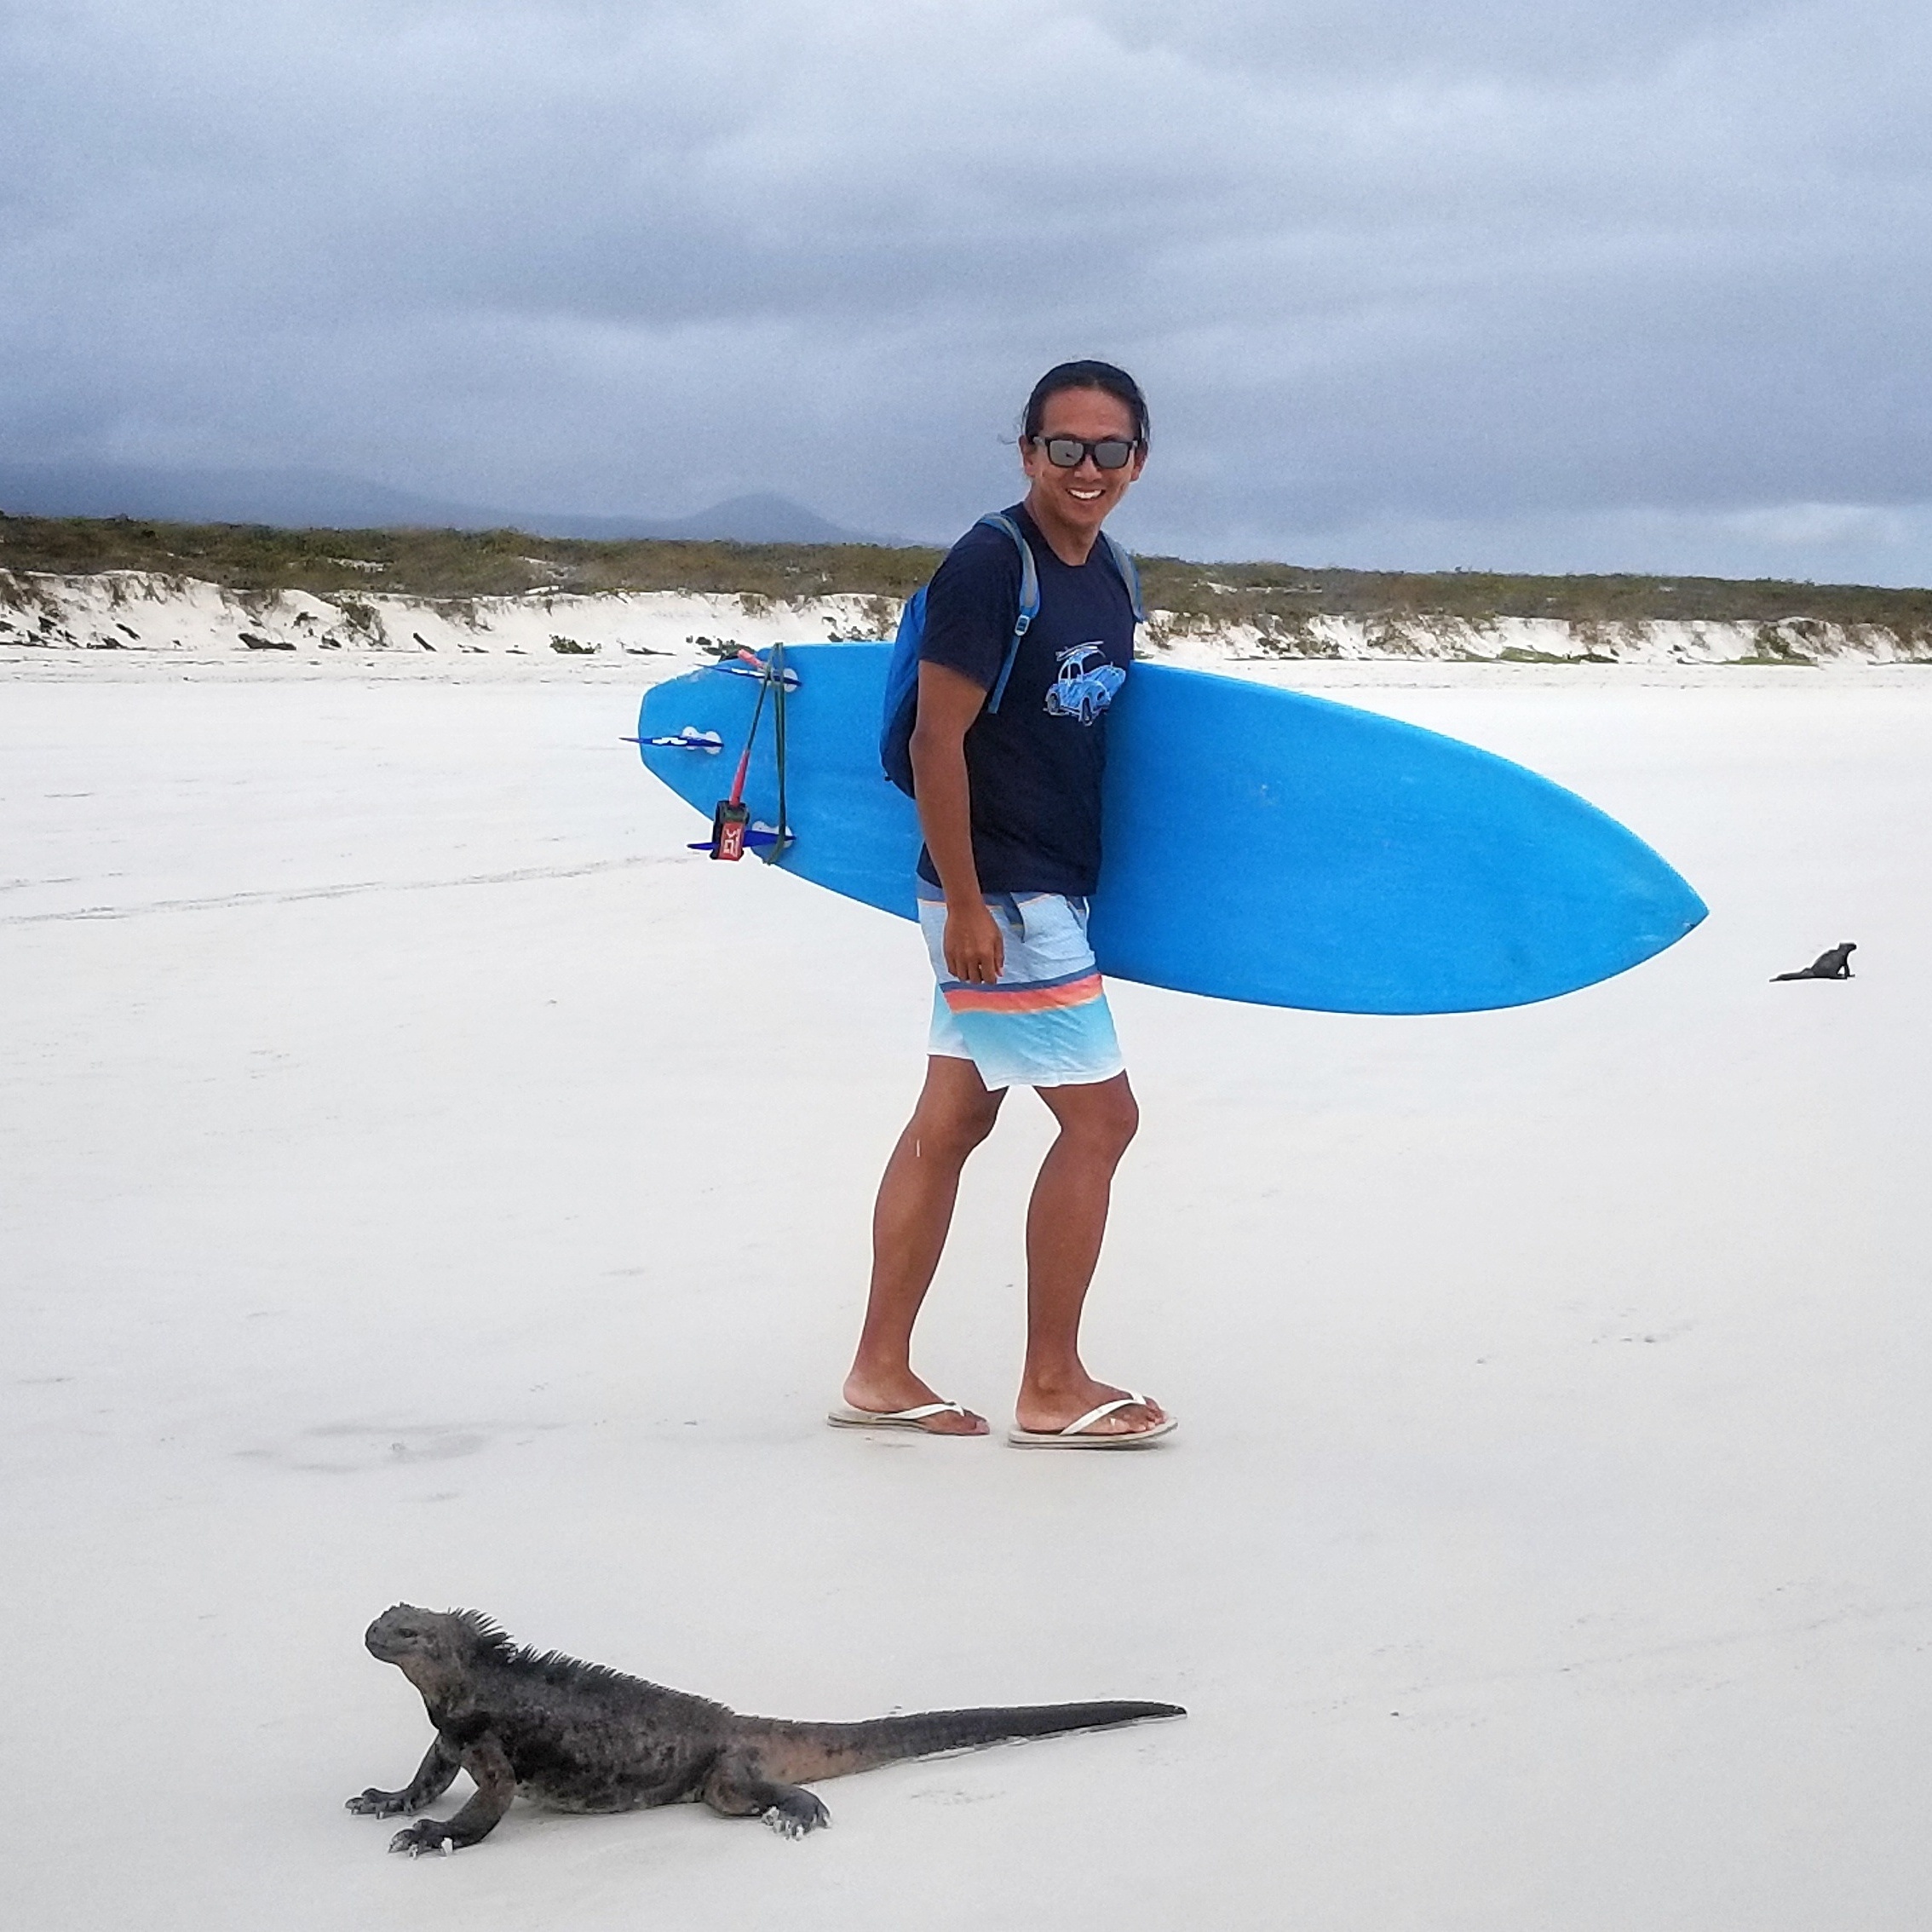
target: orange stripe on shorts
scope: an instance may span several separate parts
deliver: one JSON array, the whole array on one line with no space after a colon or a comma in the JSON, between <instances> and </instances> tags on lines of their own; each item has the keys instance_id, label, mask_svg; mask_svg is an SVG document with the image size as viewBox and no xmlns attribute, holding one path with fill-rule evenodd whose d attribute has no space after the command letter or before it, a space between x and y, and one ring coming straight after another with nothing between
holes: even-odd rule
<instances>
[{"instance_id":1,"label":"orange stripe on shorts","mask_svg":"<svg viewBox=\"0 0 1932 1932\"><path fill-rule=\"evenodd\" d=\"M1101 975L1096 970L1074 980L1049 986L1017 986L1009 987L950 984L941 988L946 1003L952 1013L980 1012L1027 1014L1055 1010L1086 1004L1102 997Z\"/></svg>"}]
</instances>

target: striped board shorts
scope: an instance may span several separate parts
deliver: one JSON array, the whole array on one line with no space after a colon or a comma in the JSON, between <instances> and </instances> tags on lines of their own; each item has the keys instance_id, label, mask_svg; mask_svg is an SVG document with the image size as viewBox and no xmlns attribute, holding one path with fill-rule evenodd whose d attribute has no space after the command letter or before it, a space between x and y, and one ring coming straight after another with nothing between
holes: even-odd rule
<instances>
[{"instance_id":1,"label":"striped board shorts","mask_svg":"<svg viewBox=\"0 0 1932 1932\"><path fill-rule=\"evenodd\" d=\"M919 917L937 981L928 1050L931 1055L972 1061L989 1090L1016 1085L1043 1087L1098 1084L1123 1072L1124 1064L1097 964L1087 939L1088 902L1049 894L992 894L986 901L1001 927L1004 947L1002 971L996 985L965 984L950 977L943 956L946 905L934 887L919 880Z\"/></svg>"}]
</instances>

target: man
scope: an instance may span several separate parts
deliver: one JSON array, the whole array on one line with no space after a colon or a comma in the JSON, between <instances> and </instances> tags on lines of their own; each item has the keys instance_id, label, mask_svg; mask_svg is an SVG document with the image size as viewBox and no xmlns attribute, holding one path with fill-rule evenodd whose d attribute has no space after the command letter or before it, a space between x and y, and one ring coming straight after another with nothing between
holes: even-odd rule
<instances>
[{"instance_id":1,"label":"man","mask_svg":"<svg viewBox=\"0 0 1932 1932\"><path fill-rule=\"evenodd\" d=\"M1100 533L1106 519L1142 471L1148 442L1146 403L1132 377L1107 363L1074 362L1049 371L1029 397L1020 446L1028 494L1009 514L1033 554L1041 597L996 709L987 705L1015 633L1022 566L1015 545L998 528L979 525L955 546L929 587L910 760L925 845L919 865L922 919L939 981L925 1085L888 1164L875 1207L872 1279L864 1329L834 1423L983 1435L984 1418L938 1395L911 1367L911 1331L945 1245L963 1161L992 1130L1008 1086L1032 1085L1061 1129L1034 1184L1026 1221L1028 1340L1010 1441L1023 1446L1140 1447L1176 1426L1159 1404L1089 1375L1078 1351L1080 1317L1105 1232L1113 1175L1137 1127L1137 1113L1086 934L1086 903L1097 882L1107 710L1132 663L1133 600Z\"/></svg>"}]
</instances>

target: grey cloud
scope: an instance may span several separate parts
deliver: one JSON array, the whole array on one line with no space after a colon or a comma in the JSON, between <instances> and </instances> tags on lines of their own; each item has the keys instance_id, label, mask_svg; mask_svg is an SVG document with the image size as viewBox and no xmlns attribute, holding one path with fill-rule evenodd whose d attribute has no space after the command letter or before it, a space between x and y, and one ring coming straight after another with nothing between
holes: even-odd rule
<instances>
[{"instance_id":1,"label":"grey cloud","mask_svg":"<svg viewBox=\"0 0 1932 1932\"><path fill-rule=\"evenodd\" d=\"M1417 5L1413 0L1326 0L1285 7L1273 0L1234 0L1199 9L1177 9L1159 0L1133 0L1108 11L1130 44L1166 47L1216 64L1302 73L1522 78L1538 80L1643 72L1705 41L1774 20L1790 10L1780 0L1710 0L1688 9L1660 0L1626 0L1613 8L1594 0L1487 0L1487 4Z\"/></svg>"},{"instance_id":2,"label":"grey cloud","mask_svg":"<svg viewBox=\"0 0 1932 1932\"><path fill-rule=\"evenodd\" d=\"M1157 454L1130 519L1142 541L1225 555L1320 544L1481 546L1446 561L1505 564L1561 551L1688 570L1695 549L1778 569L1856 553L1888 576L1929 573L1918 504L1932 503L1932 411L1921 396L1932 239L1932 124L1922 110L1932 21L1903 3L1473 4L1089 3L598 5L135 7L103 1L0 25L0 435L14 455L348 469L434 494L572 510L679 513L714 496L778 488L850 525L942 536L1012 488L1011 417L1037 369L1067 354L1108 354L1139 371L1156 405Z\"/></svg>"}]
</instances>

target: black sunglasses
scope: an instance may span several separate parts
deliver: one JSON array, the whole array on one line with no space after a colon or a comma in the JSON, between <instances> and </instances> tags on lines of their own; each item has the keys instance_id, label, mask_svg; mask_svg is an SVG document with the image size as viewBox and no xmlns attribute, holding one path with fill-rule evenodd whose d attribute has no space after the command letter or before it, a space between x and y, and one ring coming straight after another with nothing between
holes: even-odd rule
<instances>
[{"instance_id":1,"label":"black sunglasses","mask_svg":"<svg viewBox=\"0 0 1932 1932\"><path fill-rule=\"evenodd\" d=\"M1070 469L1077 467L1090 455L1097 468L1104 472L1124 469L1138 446L1136 441L1113 436L1090 441L1071 436L1035 436L1031 439L1035 446L1044 449L1050 463L1057 468Z\"/></svg>"}]
</instances>

